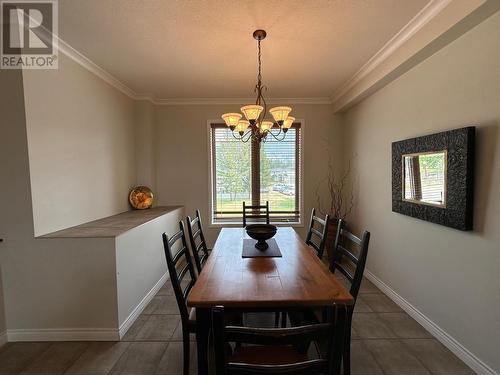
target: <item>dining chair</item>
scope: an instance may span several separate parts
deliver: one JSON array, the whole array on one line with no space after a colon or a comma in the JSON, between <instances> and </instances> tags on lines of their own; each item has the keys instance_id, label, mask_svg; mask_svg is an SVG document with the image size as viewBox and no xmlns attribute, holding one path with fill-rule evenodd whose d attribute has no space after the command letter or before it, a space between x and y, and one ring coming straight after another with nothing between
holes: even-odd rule
<instances>
[{"instance_id":1,"label":"dining chair","mask_svg":"<svg viewBox=\"0 0 500 375\"><path fill-rule=\"evenodd\" d=\"M247 223L247 219L257 219L253 221L262 222L264 219L266 224L270 224L269 207L269 203L267 200L265 205L252 205L248 206L244 200L243 202L243 227L246 227Z\"/></svg>"},{"instance_id":2,"label":"dining chair","mask_svg":"<svg viewBox=\"0 0 500 375\"><path fill-rule=\"evenodd\" d=\"M328 233L329 215L327 214L324 219L323 219L315 215L315 208L313 208L311 214L311 215L308 233L306 239L306 244L314 248L319 258L322 259L326 243Z\"/></svg>"},{"instance_id":3,"label":"dining chair","mask_svg":"<svg viewBox=\"0 0 500 375\"><path fill-rule=\"evenodd\" d=\"M367 257L370 238L370 232L364 231L361 239L345 229L345 220L339 219L337 230L333 257L330 264L330 271L333 273L338 270L346 280L350 287L349 290L354 299L354 304L348 307L347 314L347 323L343 355L343 365L344 375L350 375L350 358L351 332L352 320L354 308L363 278Z\"/></svg>"},{"instance_id":4,"label":"dining chair","mask_svg":"<svg viewBox=\"0 0 500 375\"><path fill-rule=\"evenodd\" d=\"M189 335L196 332L196 320L195 309L188 310L187 303L186 305L188 295L196 280L196 276L193 263L187 246L185 234L184 223L180 220L179 225L180 230L170 237L165 233L162 234L165 255L170 279L180 313L181 319L183 343L183 374L188 375L189 371L190 344ZM188 281L183 282L188 273L191 279ZM181 259L185 262L183 265Z\"/></svg>"},{"instance_id":5,"label":"dining chair","mask_svg":"<svg viewBox=\"0 0 500 375\"><path fill-rule=\"evenodd\" d=\"M200 212L197 208L195 218L193 219L188 215L186 219L188 232L192 253L194 258L198 273L198 275L201 271L205 262L208 258L209 254L209 250L206 244ZM197 245L197 240L199 242Z\"/></svg>"},{"instance_id":6,"label":"dining chair","mask_svg":"<svg viewBox=\"0 0 500 375\"><path fill-rule=\"evenodd\" d=\"M337 229L333 256L330 263L330 272L335 273L336 269L341 273L347 284L350 293L354 299L354 304L347 308L346 326L345 341L342 355L343 375L350 375L350 355L351 333L352 319L355 305L363 277L367 256L370 237L370 232L365 231L361 239L356 236L345 229L345 221L339 218ZM292 326L299 326L303 324L312 324L322 322L327 318L325 310L306 308L301 311L296 311L289 314L290 320Z\"/></svg>"},{"instance_id":7,"label":"dining chair","mask_svg":"<svg viewBox=\"0 0 500 375\"><path fill-rule=\"evenodd\" d=\"M329 318L325 323L285 328L262 328L227 326L223 306L215 306L212 311L216 371L216 375L276 374L286 375L325 374L334 374L334 342L335 338L334 321L334 307L329 307ZM312 343L319 339L326 340L328 344L327 356L315 358L308 357L307 352L300 352L296 348L304 342ZM240 344L234 347L230 345L234 341Z\"/></svg>"}]
</instances>

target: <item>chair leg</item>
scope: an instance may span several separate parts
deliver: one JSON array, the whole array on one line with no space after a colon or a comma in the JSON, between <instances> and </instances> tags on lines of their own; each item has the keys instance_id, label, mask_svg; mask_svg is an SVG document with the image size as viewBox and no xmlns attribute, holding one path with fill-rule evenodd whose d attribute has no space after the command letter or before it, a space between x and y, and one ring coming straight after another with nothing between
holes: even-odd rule
<instances>
[{"instance_id":1,"label":"chair leg","mask_svg":"<svg viewBox=\"0 0 500 375\"><path fill-rule=\"evenodd\" d=\"M189 332L187 332L187 329L183 329L183 375L189 375L190 359L190 341Z\"/></svg>"},{"instance_id":2,"label":"chair leg","mask_svg":"<svg viewBox=\"0 0 500 375\"><path fill-rule=\"evenodd\" d=\"M344 346L343 350L342 361L343 375L350 375L350 360L351 338L351 328L352 318L348 319L346 330Z\"/></svg>"},{"instance_id":3,"label":"chair leg","mask_svg":"<svg viewBox=\"0 0 500 375\"><path fill-rule=\"evenodd\" d=\"M287 322L287 314L285 311L281 313L281 328L286 328Z\"/></svg>"},{"instance_id":4,"label":"chair leg","mask_svg":"<svg viewBox=\"0 0 500 375\"><path fill-rule=\"evenodd\" d=\"M350 343L345 343L345 346L343 355L342 359L343 375L350 375L350 347L351 343L349 342Z\"/></svg>"}]
</instances>

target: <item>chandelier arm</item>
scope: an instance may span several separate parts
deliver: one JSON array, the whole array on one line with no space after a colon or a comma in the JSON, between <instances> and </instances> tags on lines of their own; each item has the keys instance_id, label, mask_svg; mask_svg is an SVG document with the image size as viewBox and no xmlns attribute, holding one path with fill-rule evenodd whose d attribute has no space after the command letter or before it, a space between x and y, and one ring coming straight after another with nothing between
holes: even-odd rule
<instances>
[{"instance_id":1,"label":"chandelier arm","mask_svg":"<svg viewBox=\"0 0 500 375\"><path fill-rule=\"evenodd\" d=\"M276 134L274 134L270 131L269 130L268 134L271 134L275 140L276 139L278 141L283 141L285 139L286 135L285 131L284 133L283 131L283 136L280 138L278 138L278 137L281 132L281 129L280 132L275 135Z\"/></svg>"},{"instance_id":2,"label":"chandelier arm","mask_svg":"<svg viewBox=\"0 0 500 375\"><path fill-rule=\"evenodd\" d=\"M247 143L250 139L252 136L252 130L247 131L241 138L241 141L245 143ZM247 137L246 140L243 138Z\"/></svg>"},{"instance_id":3,"label":"chandelier arm","mask_svg":"<svg viewBox=\"0 0 500 375\"><path fill-rule=\"evenodd\" d=\"M231 132L231 133L233 137L237 140L240 140L241 142L242 138L241 136L239 137L237 137L234 133L234 131Z\"/></svg>"},{"instance_id":4,"label":"chandelier arm","mask_svg":"<svg viewBox=\"0 0 500 375\"><path fill-rule=\"evenodd\" d=\"M270 131L272 131L272 127L269 131L272 135L279 136L282 132L282 127L278 125L279 130L278 133L274 134Z\"/></svg>"},{"instance_id":5,"label":"chandelier arm","mask_svg":"<svg viewBox=\"0 0 500 375\"><path fill-rule=\"evenodd\" d=\"M243 141L243 138L251 131L248 131L242 135L240 136L239 137L234 134L235 132L233 131L231 132L234 138L238 140Z\"/></svg>"}]
</instances>

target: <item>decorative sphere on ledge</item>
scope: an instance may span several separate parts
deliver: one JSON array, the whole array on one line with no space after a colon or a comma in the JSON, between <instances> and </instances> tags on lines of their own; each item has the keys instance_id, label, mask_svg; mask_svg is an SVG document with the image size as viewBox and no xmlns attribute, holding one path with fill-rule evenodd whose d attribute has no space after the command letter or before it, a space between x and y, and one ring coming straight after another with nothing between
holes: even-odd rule
<instances>
[{"instance_id":1,"label":"decorative sphere on ledge","mask_svg":"<svg viewBox=\"0 0 500 375\"><path fill-rule=\"evenodd\" d=\"M149 187L145 186L140 186L133 188L129 195L129 201L132 207L139 210L146 209L150 208L152 205L154 200L154 196L152 191Z\"/></svg>"}]
</instances>

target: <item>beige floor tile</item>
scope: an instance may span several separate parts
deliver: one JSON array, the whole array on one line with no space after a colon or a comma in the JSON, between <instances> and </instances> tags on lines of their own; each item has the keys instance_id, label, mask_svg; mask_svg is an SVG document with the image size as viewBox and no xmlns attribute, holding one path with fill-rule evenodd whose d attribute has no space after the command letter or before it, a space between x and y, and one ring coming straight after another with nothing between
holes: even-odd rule
<instances>
[{"instance_id":1,"label":"beige floor tile","mask_svg":"<svg viewBox=\"0 0 500 375\"><path fill-rule=\"evenodd\" d=\"M403 310L397 305L393 301L383 294L379 293L369 293L362 296L363 301L375 312L402 312Z\"/></svg>"},{"instance_id":2,"label":"beige floor tile","mask_svg":"<svg viewBox=\"0 0 500 375\"><path fill-rule=\"evenodd\" d=\"M80 342L56 342L51 344L49 348L40 356L20 373L23 375L55 375L62 374L79 358L89 345L88 343Z\"/></svg>"},{"instance_id":3,"label":"beige floor tile","mask_svg":"<svg viewBox=\"0 0 500 375\"><path fill-rule=\"evenodd\" d=\"M379 366L375 361L371 353L367 349L364 343L360 340L356 340L351 342L351 375L383 375L383 373Z\"/></svg>"},{"instance_id":4,"label":"beige floor tile","mask_svg":"<svg viewBox=\"0 0 500 375\"><path fill-rule=\"evenodd\" d=\"M406 313L402 312L403 313L379 313L377 314L390 328L399 338L431 338L432 336L425 329Z\"/></svg>"},{"instance_id":5,"label":"beige floor tile","mask_svg":"<svg viewBox=\"0 0 500 375\"><path fill-rule=\"evenodd\" d=\"M10 375L17 374L33 362L49 348L50 344L48 343L7 343L2 349L0 353L0 374L5 375Z\"/></svg>"},{"instance_id":6,"label":"beige floor tile","mask_svg":"<svg viewBox=\"0 0 500 375\"><path fill-rule=\"evenodd\" d=\"M163 295L158 295L154 297L153 298L146 307L143 311L142 314L145 315L153 314L154 310L158 308L163 298L167 297Z\"/></svg>"},{"instance_id":7,"label":"beige floor tile","mask_svg":"<svg viewBox=\"0 0 500 375\"><path fill-rule=\"evenodd\" d=\"M363 298L363 295L358 295L358 297L354 308L354 312L373 312L373 311Z\"/></svg>"},{"instance_id":8,"label":"beige floor tile","mask_svg":"<svg viewBox=\"0 0 500 375\"><path fill-rule=\"evenodd\" d=\"M361 339L361 338L357 332L352 326L351 328L351 338L352 340L356 340Z\"/></svg>"},{"instance_id":9,"label":"beige floor tile","mask_svg":"<svg viewBox=\"0 0 500 375\"><path fill-rule=\"evenodd\" d=\"M96 343L91 343L85 351L69 369L63 375L104 375L108 374L129 346L131 344L127 342L94 342Z\"/></svg>"},{"instance_id":10,"label":"beige floor tile","mask_svg":"<svg viewBox=\"0 0 500 375\"><path fill-rule=\"evenodd\" d=\"M135 341L166 341L170 340L174 332L180 321L180 315L150 315L138 333L135 337Z\"/></svg>"},{"instance_id":11,"label":"beige floor tile","mask_svg":"<svg viewBox=\"0 0 500 375\"><path fill-rule=\"evenodd\" d=\"M380 293L382 292L370 281L368 279L364 277L361 284L360 289L360 294Z\"/></svg>"},{"instance_id":12,"label":"beige floor tile","mask_svg":"<svg viewBox=\"0 0 500 375\"><path fill-rule=\"evenodd\" d=\"M154 374L158 366L168 344L161 342L133 342L121 357L110 373L110 375L149 375Z\"/></svg>"},{"instance_id":13,"label":"beige floor tile","mask_svg":"<svg viewBox=\"0 0 500 375\"><path fill-rule=\"evenodd\" d=\"M385 375L431 375L430 373L415 356L411 354L399 340L364 340L364 343L373 356L375 360L382 370Z\"/></svg>"},{"instance_id":14,"label":"beige floor tile","mask_svg":"<svg viewBox=\"0 0 500 375\"><path fill-rule=\"evenodd\" d=\"M182 324L180 320L179 323L176 328L170 340L171 341L181 341L183 340L182 333ZM194 333L191 333L190 336L190 341L195 341L196 339L196 337Z\"/></svg>"},{"instance_id":15,"label":"beige floor tile","mask_svg":"<svg viewBox=\"0 0 500 375\"><path fill-rule=\"evenodd\" d=\"M174 294L174 293L170 280L167 280L167 281L160 289L157 293L156 296L165 295L173 296Z\"/></svg>"},{"instance_id":16,"label":"beige floor tile","mask_svg":"<svg viewBox=\"0 0 500 375\"><path fill-rule=\"evenodd\" d=\"M385 324L383 320L378 317L377 314L371 313L358 313L353 315L353 321L352 325L357 334L358 337L364 339L370 339L395 338L397 337L389 327Z\"/></svg>"},{"instance_id":17,"label":"beige floor tile","mask_svg":"<svg viewBox=\"0 0 500 375\"><path fill-rule=\"evenodd\" d=\"M409 350L413 354L431 371L433 375L471 375L475 373L460 360L450 351L435 339L417 339L413 340L402 340L405 345Z\"/></svg>"},{"instance_id":18,"label":"beige floor tile","mask_svg":"<svg viewBox=\"0 0 500 375\"><path fill-rule=\"evenodd\" d=\"M140 315L132 325L121 340L122 341L134 341L137 335L140 331L149 317L149 315Z\"/></svg>"},{"instance_id":19,"label":"beige floor tile","mask_svg":"<svg viewBox=\"0 0 500 375\"><path fill-rule=\"evenodd\" d=\"M170 342L164 354L156 371L155 375L182 375L183 363L183 347L181 342ZM197 368L196 345L195 343L191 343L190 348L190 369L189 373L193 375L197 374Z\"/></svg>"},{"instance_id":20,"label":"beige floor tile","mask_svg":"<svg viewBox=\"0 0 500 375\"><path fill-rule=\"evenodd\" d=\"M179 311L175 297L176 296L164 295L155 296L144 310L143 313L144 315L157 314L179 314Z\"/></svg>"}]
</instances>

